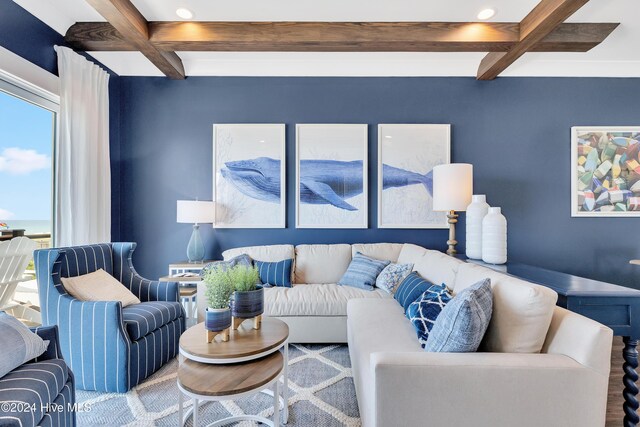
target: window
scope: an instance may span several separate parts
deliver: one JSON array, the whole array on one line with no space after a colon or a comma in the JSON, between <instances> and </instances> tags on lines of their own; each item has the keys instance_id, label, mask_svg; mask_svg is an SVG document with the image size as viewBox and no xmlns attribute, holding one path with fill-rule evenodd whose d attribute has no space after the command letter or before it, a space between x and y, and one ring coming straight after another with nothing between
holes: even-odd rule
<instances>
[{"instance_id":1,"label":"window","mask_svg":"<svg viewBox=\"0 0 640 427\"><path fill-rule=\"evenodd\" d=\"M57 103L55 98L25 82L0 73L0 241L23 234L37 241L40 247L46 247L50 245L53 226L53 192L54 184L53 163L55 144Z\"/></svg>"}]
</instances>

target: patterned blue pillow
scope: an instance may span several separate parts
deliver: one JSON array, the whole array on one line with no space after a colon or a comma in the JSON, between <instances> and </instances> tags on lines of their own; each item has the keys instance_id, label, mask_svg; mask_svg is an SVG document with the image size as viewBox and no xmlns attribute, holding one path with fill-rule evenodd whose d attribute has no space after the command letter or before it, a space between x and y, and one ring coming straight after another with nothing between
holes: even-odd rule
<instances>
[{"instance_id":1,"label":"patterned blue pillow","mask_svg":"<svg viewBox=\"0 0 640 427\"><path fill-rule=\"evenodd\" d=\"M393 263L385 267L377 278L375 286L389 293L393 293L398 285L410 274L413 268L413 264L397 264Z\"/></svg>"},{"instance_id":2,"label":"patterned blue pillow","mask_svg":"<svg viewBox=\"0 0 640 427\"><path fill-rule=\"evenodd\" d=\"M410 304L420 297L427 289L434 285L434 284L424 279L416 272L412 272L406 277L398 287L394 295L394 297L403 308L403 312L405 313Z\"/></svg>"},{"instance_id":3,"label":"patterned blue pillow","mask_svg":"<svg viewBox=\"0 0 640 427\"><path fill-rule=\"evenodd\" d=\"M214 261L207 264L203 267L200 273L200 277L204 277L204 276L209 269L216 267L221 267L225 270L233 267L237 265L243 265L249 267L253 267L253 261L248 254L242 254L235 257L222 261Z\"/></svg>"},{"instance_id":4,"label":"patterned blue pillow","mask_svg":"<svg viewBox=\"0 0 640 427\"><path fill-rule=\"evenodd\" d=\"M288 259L276 262L271 262L253 261L258 270L261 282L266 285L281 287L292 287L291 278L291 271L293 259Z\"/></svg>"},{"instance_id":5,"label":"patterned blue pillow","mask_svg":"<svg viewBox=\"0 0 640 427\"><path fill-rule=\"evenodd\" d=\"M379 260L365 256L358 251L354 256L347 270L337 284L342 285L351 286L367 290L372 290L378 276L386 266L390 264L390 261Z\"/></svg>"},{"instance_id":6,"label":"patterned blue pillow","mask_svg":"<svg viewBox=\"0 0 640 427\"><path fill-rule=\"evenodd\" d=\"M456 295L444 308L438 317L429 335L424 350L431 352L476 352L483 338L490 321L492 313L492 292L489 278L487 278L465 289Z\"/></svg>"},{"instance_id":7,"label":"patterned blue pillow","mask_svg":"<svg viewBox=\"0 0 640 427\"><path fill-rule=\"evenodd\" d=\"M448 290L443 285L433 285L428 289L415 301L410 304L406 311L406 315L412 323L416 331L420 345L424 348L430 332L438 316L452 297Z\"/></svg>"}]
</instances>

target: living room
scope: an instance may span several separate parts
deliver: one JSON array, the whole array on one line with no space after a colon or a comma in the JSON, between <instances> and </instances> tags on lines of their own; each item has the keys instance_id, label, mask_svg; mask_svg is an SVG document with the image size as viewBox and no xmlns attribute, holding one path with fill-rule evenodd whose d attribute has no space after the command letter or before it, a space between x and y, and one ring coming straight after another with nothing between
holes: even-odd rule
<instances>
[{"instance_id":1,"label":"living room","mask_svg":"<svg viewBox=\"0 0 640 427\"><path fill-rule=\"evenodd\" d=\"M265 425L316 426L482 425L637 426L637 342L640 337L640 246L636 237L640 212L640 145L637 7L631 0L563 0L419 2L328 2L320 6L285 0L269 5L251 0L215 5L197 1L103 0L3 0L0 4L0 307L0 341L9 340L0 358L0 425ZM28 374L37 362L56 367L47 379Z\"/></svg>"}]
</instances>

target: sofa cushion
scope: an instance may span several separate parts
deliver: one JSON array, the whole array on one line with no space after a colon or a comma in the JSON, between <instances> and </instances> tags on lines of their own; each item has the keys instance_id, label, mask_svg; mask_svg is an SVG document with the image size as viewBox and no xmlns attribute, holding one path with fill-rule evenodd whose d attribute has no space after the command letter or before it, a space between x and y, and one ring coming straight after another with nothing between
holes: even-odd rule
<instances>
[{"instance_id":1,"label":"sofa cushion","mask_svg":"<svg viewBox=\"0 0 640 427\"><path fill-rule=\"evenodd\" d=\"M426 280L414 271L413 273L409 274L398 287L394 295L394 299L398 302L405 312L411 303L415 301L421 294L434 285L434 284Z\"/></svg>"},{"instance_id":2,"label":"sofa cushion","mask_svg":"<svg viewBox=\"0 0 640 427\"><path fill-rule=\"evenodd\" d=\"M413 268L413 264L400 264L392 263L385 267L376 279L376 287L390 293L394 293L399 284L410 274Z\"/></svg>"},{"instance_id":3,"label":"sofa cushion","mask_svg":"<svg viewBox=\"0 0 640 427\"><path fill-rule=\"evenodd\" d=\"M367 290L373 290L377 277L390 262L371 258L358 252L354 256L347 270L338 283L338 285L351 286Z\"/></svg>"},{"instance_id":4,"label":"sofa cushion","mask_svg":"<svg viewBox=\"0 0 640 427\"><path fill-rule=\"evenodd\" d=\"M457 272L459 268L464 262L438 251L430 250L426 250L421 257L417 258L414 262L414 270L424 278L434 283L439 284L444 283L451 289L453 288Z\"/></svg>"},{"instance_id":5,"label":"sofa cushion","mask_svg":"<svg viewBox=\"0 0 640 427\"><path fill-rule=\"evenodd\" d=\"M370 291L334 284L308 284L289 288L269 288L264 290L265 306L265 315L282 317L291 316L346 316L348 300L360 298L375 299L390 298L386 292L379 290Z\"/></svg>"},{"instance_id":6,"label":"sofa cushion","mask_svg":"<svg viewBox=\"0 0 640 427\"><path fill-rule=\"evenodd\" d=\"M440 314L452 297L447 288L443 286L433 285L423 293L420 297L410 304L406 311L406 315L413 325L417 335L419 343L424 347L435 322Z\"/></svg>"},{"instance_id":7,"label":"sofa cushion","mask_svg":"<svg viewBox=\"0 0 640 427\"><path fill-rule=\"evenodd\" d=\"M476 352L487 330L492 313L492 295L490 279L485 279L466 288L452 299L444 308L438 317L429 335L424 347L427 352Z\"/></svg>"},{"instance_id":8,"label":"sofa cushion","mask_svg":"<svg viewBox=\"0 0 640 427\"><path fill-rule=\"evenodd\" d=\"M295 249L295 266L294 283L299 284L306 284L310 283L321 284L337 283L346 271L352 258L351 249L351 245L345 244L340 244L322 245L318 244L316 245L298 245Z\"/></svg>"},{"instance_id":9,"label":"sofa cushion","mask_svg":"<svg viewBox=\"0 0 640 427\"><path fill-rule=\"evenodd\" d=\"M250 256L253 260L270 262L274 262L289 259L294 259L294 265L291 269L295 271L295 253L293 245L271 245L255 246L235 248L227 250L222 253L224 261L239 255L246 254ZM293 279L293 271L292 272L292 281Z\"/></svg>"},{"instance_id":10,"label":"sofa cushion","mask_svg":"<svg viewBox=\"0 0 640 427\"><path fill-rule=\"evenodd\" d=\"M48 345L42 338L33 332L16 318L0 310L0 342L2 346L0 352L0 378L4 375L28 361L37 357L44 353Z\"/></svg>"},{"instance_id":11,"label":"sofa cushion","mask_svg":"<svg viewBox=\"0 0 640 427\"><path fill-rule=\"evenodd\" d=\"M132 341L136 341L166 324L180 317L182 313L182 308L180 302L154 301L152 302L144 302L139 304L131 305L122 309L122 315L124 324L127 332Z\"/></svg>"},{"instance_id":12,"label":"sofa cushion","mask_svg":"<svg viewBox=\"0 0 640 427\"><path fill-rule=\"evenodd\" d=\"M30 410L12 411L0 411L1 414L17 418L20 422L14 425L29 426L39 425L48 404L52 403L65 386L69 377L69 370L64 360L60 359L49 360L24 364L10 372L0 379L0 402L23 402L29 405ZM5 425L1 420L0 425Z\"/></svg>"},{"instance_id":13,"label":"sofa cushion","mask_svg":"<svg viewBox=\"0 0 640 427\"><path fill-rule=\"evenodd\" d=\"M366 256L380 260L387 260L393 262L397 262L401 249L402 251L403 244L393 243L371 243L367 244L352 244L352 257L359 252Z\"/></svg>"},{"instance_id":14,"label":"sofa cushion","mask_svg":"<svg viewBox=\"0 0 640 427\"><path fill-rule=\"evenodd\" d=\"M409 263L414 264L428 250L418 245L412 244L407 243L403 245L402 244L402 248L398 256L397 263Z\"/></svg>"},{"instance_id":15,"label":"sofa cushion","mask_svg":"<svg viewBox=\"0 0 640 427\"><path fill-rule=\"evenodd\" d=\"M215 267L220 267L224 270L231 268L237 265L242 265L248 267L253 267L253 261L249 255L245 254L242 254L226 260L220 260L207 263L202 269L200 273L200 277L204 277L207 271Z\"/></svg>"},{"instance_id":16,"label":"sofa cushion","mask_svg":"<svg viewBox=\"0 0 640 427\"><path fill-rule=\"evenodd\" d=\"M291 272L293 261L293 259L287 259L277 262L270 262L254 261L256 267L262 284L281 287L291 287Z\"/></svg>"},{"instance_id":17,"label":"sofa cushion","mask_svg":"<svg viewBox=\"0 0 640 427\"><path fill-rule=\"evenodd\" d=\"M488 268L470 263L463 263L458 270L454 286L454 292L458 293L467 287L484 278L490 278L493 294L493 311L492 318L480 348L481 351L508 353L538 353L542 348L553 314L558 295L551 289L498 272Z\"/></svg>"}]
</instances>

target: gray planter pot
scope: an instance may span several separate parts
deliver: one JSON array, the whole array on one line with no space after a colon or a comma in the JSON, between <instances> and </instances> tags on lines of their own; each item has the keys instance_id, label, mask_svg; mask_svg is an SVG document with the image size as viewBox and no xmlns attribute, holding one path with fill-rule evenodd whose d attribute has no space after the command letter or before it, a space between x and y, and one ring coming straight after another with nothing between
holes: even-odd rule
<instances>
[{"instance_id":1,"label":"gray planter pot","mask_svg":"<svg viewBox=\"0 0 640 427\"><path fill-rule=\"evenodd\" d=\"M241 292L236 291L232 296L231 301L231 308L232 316L236 318L244 318L242 319L251 318L263 314L264 310L264 290L262 286L258 285L256 290L253 291Z\"/></svg>"},{"instance_id":2,"label":"gray planter pot","mask_svg":"<svg viewBox=\"0 0 640 427\"><path fill-rule=\"evenodd\" d=\"M205 312L205 329L210 331L219 332L230 327L232 319L231 315L231 311L229 308L221 309L217 309L207 308Z\"/></svg>"}]
</instances>

